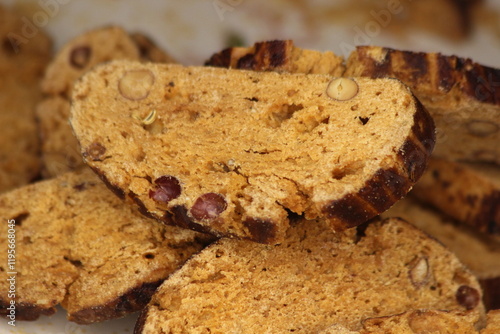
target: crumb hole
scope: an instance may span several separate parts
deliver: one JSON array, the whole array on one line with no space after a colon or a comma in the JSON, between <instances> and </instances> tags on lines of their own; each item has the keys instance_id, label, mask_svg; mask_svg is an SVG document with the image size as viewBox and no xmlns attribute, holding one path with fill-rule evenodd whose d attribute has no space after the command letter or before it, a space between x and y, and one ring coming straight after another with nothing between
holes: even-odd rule
<instances>
[{"instance_id":1,"label":"crumb hole","mask_svg":"<svg viewBox=\"0 0 500 334\"><path fill-rule=\"evenodd\" d=\"M20 213L11 219L15 221L15 225L17 226L21 226L24 220L28 218L30 214L27 212L22 212L24 213Z\"/></svg>"},{"instance_id":2,"label":"crumb hole","mask_svg":"<svg viewBox=\"0 0 500 334\"><path fill-rule=\"evenodd\" d=\"M73 260L65 256L64 259L65 260L69 262L76 267L78 267L78 268L83 266L82 262L79 260Z\"/></svg>"},{"instance_id":3,"label":"crumb hole","mask_svg":"<svg viewBox=\"0 0 500 334\"><path fill-rule=\"evenodd\" d=\"M370 119L370 117L364 117L358 116L358 118L362 124L362 125L366 125Z\"/></svg>"},{"instance_id":4,"label":"crumb hole","mask_svg":"<svg viewBox=\"0 0 500 334\"><path fill-rule=\"evenodd\" d=\"M155 257L156 256L152 253L147 253L143 255L144 258L149 259L154 259Z\"/></svg>"},{"instance_id":5,"label":"crumb hole","mask_svg":"<svg viewBox=\"0 0 500 334\"><path fill-rule=\"evenodd\" d=\"M274 123L279 124L291 118L295 112L302 110L304 108L302 104L285 104L281 106L281 108L277 111L272 113L273 124Z\"/></svg>"},{"instance_id":6,"label":"crumb hole","mask_svg":"<svg viewBox=\"0 0 500 334\"><path fill-rule=\"evenodd\" d=\"M345 165L344 167L340 168L335 168L332 172L332 178L336 180L341 180L347 176L356 174L363 168L365 164L361 161L355 161Z\"/></svg>"}]
</instances>

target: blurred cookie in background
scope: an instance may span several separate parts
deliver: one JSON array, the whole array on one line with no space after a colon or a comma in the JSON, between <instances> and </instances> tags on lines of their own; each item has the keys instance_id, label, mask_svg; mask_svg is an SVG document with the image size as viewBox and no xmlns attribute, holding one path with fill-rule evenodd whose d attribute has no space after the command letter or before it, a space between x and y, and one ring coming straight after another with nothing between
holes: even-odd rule
<instances>
[{"instance_id":1,"label":"blurred cookie in background","mask_svg":"<svg viewBox=\"0 0 500 334\"><path fill-rule=\"evenodd\" d=\"M0 80L0 193L28 183L36 178L40 172L39 142L35 122L35 105L41 98L39 84L46 66L50 60L52 46L50 38L30 21L4 7L0 6L0 76L3 80Z\"/></svg>"}]
</instances>

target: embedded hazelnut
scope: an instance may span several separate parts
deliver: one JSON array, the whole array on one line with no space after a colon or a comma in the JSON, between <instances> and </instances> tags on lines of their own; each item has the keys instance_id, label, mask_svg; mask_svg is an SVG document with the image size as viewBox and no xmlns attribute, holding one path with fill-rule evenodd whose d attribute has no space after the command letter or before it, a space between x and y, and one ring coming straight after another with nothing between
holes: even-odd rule
<instances>
[{"instance_id":1,"label":"embedded hazelnut","mask_svg":"<svg viewBox=\"0 0 500 334\"><path fill-rule=\"evenodd\" d=\"M83 154L84 157L87 158L91 159L93 161L102 161L102 158L106 151L106 147L105 147L101 144L97 142L95 142L91 144Z\"/></svg>"},{"instance_id":2,"label":"embedded hazelnut","mask_svg":"<svg viewBox=\"0 0 500 334\"><path fill-rule=\"evenodd\" d=\"M358 93L359 88L357 84L354 80L347 78L338 78L331 81L328 86L326 90L327 95L331 98L335 100L344 101L349 100L356 96Z\"/></svg>"},{"instance_id":3,"label":"embedded hazelnut","mask_svg":"<svg viewBox=\"0 0 500 334\"><path fill-rule=\"evenodd\" d=\"M428 261L426 257L421 257L416 259L415 259L411 265L409 272L409 276L412 283L416 288L423 286L428 282L430 277L430 273Z\"/></svg>"},{"instance_id":4,"label":"embedded hazelnut","mask_svg":"<svg viewBox=\"0 0 500 334\"><path fill-rule=\"evenodd\" d=\"M461 285L458 289L456 293L456 299L459 304L463 306L468 310L470 310L474 308L479 304L481 297L479 291L474 288L471 287L466 285Z\"/></svg>"},{"instance_id":5,"label":"embedded hazelnut","mask_svg":"<svg viewBox=\"0 0 500 334\"><path fill-rule=\"evenodd\" d=\"M466 125L468 130L470 134L479 137L486 137L498 132L500 127L496 124L492 122L488 121L480 120L472 120Z\"/></svg>"},{"instance_id":6,"label":"embedded hazelnut","mask_svg":"<svg viewBox=\"0 0 500 334\"><path fill-rule=\"evenodd\" d=\"M193 206L190 211L192 217L198 220L212 220L218 217L227 207L227 203L223 195L215 193L207 193L200 196L195 202Z\"/></svg>"},{"instance_id":7,"label":"embedded hazelnut","mask_svg":"<svg viewBox=\"0 0 500 334\"><path fill-rule=\"evenodd\" d=\"M180 196L181 192L181 186L179 180L173 176L166 175L168 176L162 176L156 179L155 183L157 187L153 190L149 190L149 197L158 202L166 204L172 200Z\"/></svg>"},{"instance_id":8,"label":"embedded hazelnut","mask_svg":"<svg viewBox=\"0 0 500 334\"><path fill-rule=\"evenodd\" d=\"M118 86L119 91L122 96L127 99L132 100L141 100L145 98L149 95L151 89L154 83L155 78L152 72L149 70L143 69L145 70L131 70L126 72L120 80Z\"/></svg>"},{"instance_id":9,"label":"embedded hazelnut","mask_svg":"<svg viewBox=\"0 0 500 334\"><path fill-rule=\"evenodd\" d=\"M74 67L78 69L81 69L85 67L88 63L90 59L91 55L92 52L90 47L86 46L78 46L80 47L76 47L71 51L69 59L70 64Z\"/></svg>"}]
</instances>

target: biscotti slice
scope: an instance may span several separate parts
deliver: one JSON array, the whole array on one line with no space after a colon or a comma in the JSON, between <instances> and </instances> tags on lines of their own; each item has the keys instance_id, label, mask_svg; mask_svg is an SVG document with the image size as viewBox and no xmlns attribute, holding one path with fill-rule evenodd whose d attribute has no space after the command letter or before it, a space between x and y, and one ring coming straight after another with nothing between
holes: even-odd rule
<instances>
[{"instance_id":1,"label":"biscotti slice","mask_svg":"<svg viewBox=\"0 0 500 334\"><path fill-rule=\"evenodd\" d=\"M122 197L132 198L146 214L163 221L220 235L235 236L265 243L276 243L282 239L287 228L289 211L311 218L326 217L332 227L339 230L357 225L385 210L406 193L422 173L434 143L434 130L432 119L404 85L393 79L340 79L329 76L234 70L210 67L193 67L120 61L101 66L83 77L75 87L71 116L71 124L80 143L85 161Z\"/></svg>"},{"instance_id":2,"label":"biscotti slice","mask_svg":"<svg viewBox=\"0 0 500 334\"><path fill-rule=\"evenodd\" d=\"M11 300L15 300L15 320L35 320L41 315L53 315L56 305L61 304L67 311L69 320L82 324L96 322L119 317L138 310L145 306L157 286L189 257L203 248L210 239L196 232L165 225L145 218L113 195L92 171L86 169L79 172L68 173L56 178L19 188L0 196L0 216L3 222L0 237L0 252L14 255L0 264L0 314L9 316ZM15 298L9 293L13 285Z\"/></svg>"},{"instance_id":3,"label":"biscotti slice","mask_svg":"<svg viewBox=\"0 0 500 334\"><path fill-rule=\"evenodd\" d=\"M325 330L319 332L318 334L407 334L422 334L426 333L445 334L467 334L480 333L476 327L481 327L480 321L477 312L463 311L446 311L434 310L415 310L409 311L399 314L381 317L369 318L362 321L363 328L359 331L349 331L338 325L333 325Z\"/></svg>"},{"instance_id":4,"label":"biscotti slice","mask_svg":"<svg viewBox=\"0 0 500 334\"><path fill-rule=\"evenodd\" d=\"M441 211L461 222L469 225L478 231L495 239L500 242L500 167L492 164L468 163L459 163L437 158L432 158L426 172L411 193L420 200L430 204Z\"/></svg>"},{"instance_id":5,"label":"biscotti slice","mask_svg":"<svg viewBox=\"0 0 500 334\"><path fill-rule=\"evenodd\" d=\"M334 324L340 325L349 330L360 330L364 319L397 314L418 309L438 309L448 311L470 311L480 318L484 316L479 283L449 250L413 226L397 218L370 223L364 231L352 229L339 233L325 230L324 221L310 221L302 220L289 229L285 241L279 245L272 246L225 238L209 246L186 262L184 266L169 277L159 288L138 320L135 333L306 333L316 333Z\"/></svg>"},{"instance_id":6,"label":"biscotti slice","mask_svg":"<svg viewBox=\"0 0 500 334\"><path fill-rule=\"evenodd\" d=\"M73 87L74 81L95 65L115 59L123 59L162 62L175 62L168 54L160 49L147 37L139 33L130 34L120 27L112 26L88 31L67 42L59 51L49 66L41 85L46 98L37 107L38 128L42 141L43 176L47 178L85 166L80 154L80 149L68 122L70 105L69 97Z\"/></svg>"},{"instance_id":7,"label":"biscotti slice","mask_svg":"<svg viewBox=\"0 0 500 334\"><path fill-rule=\"evenodd\" d=\"M0 83L0 193L28 183L34 180L40 174L40 143L36 132L35 113L35 105L41 98L39 84L45 68L51 57L51 42L48 36L40 29L32 38L27 38L23 32L25 24L20 15L0 5L0 74L1 78Z\"/></svg>"},{"instance_id":8,"label":"biscotti slice","mask_svg":"<svg viewBox=\"0 0 500 334\"><path fill-rule=\"evenodd\" d=\"M403 51L373 46L359 46L350 56L347 62L345 76L394 77L399 79L411 87L414 93L428 110L436 122L437 134L437 143L434 155L451 160L461 160L491 162L500 164L500 92L500 70L478 64L469 59L465 59L453 56L445 56L438 53L427 53Z\"/></svg>"},{"instance_id":9,"label":"biscotti slice","mask_svg":"<svg viewBox=\"0 0 500 334\"><path fill-rule=\"evenodd\" d=\"M299 73L316 74L329 74L333 76L341 76L345 69L343 63L343 58L329 51L324 52L302 49L295 46L291 40L275 40L273 41L259 42L250 47L238 47L228 48L211 56L211 58L205 62L205 65L212 66L261 71L269 71Z\"/></svg>"},{"instance_id":10,"label":"biscotti slice","mask_svg":"<svg viewBox=\"0 0 500 334\"><path fill-rule=\"evenodd\" d=\"M471 271L480 281L483 287L484 293L484 302L488 308L500 308L500 244L493 242L477 232L459 224L451 218L447 217L428 206L424 205L412 198L405 198L397 203L382 215L382 217L401 217L429 234L447 246Z\"/></svg>"}]
</instances>

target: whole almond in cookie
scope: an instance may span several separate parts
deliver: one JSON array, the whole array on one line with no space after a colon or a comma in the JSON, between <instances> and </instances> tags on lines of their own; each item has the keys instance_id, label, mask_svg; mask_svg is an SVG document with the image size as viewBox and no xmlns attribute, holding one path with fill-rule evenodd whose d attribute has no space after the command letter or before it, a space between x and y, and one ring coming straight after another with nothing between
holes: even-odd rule
<instances>
[{"instance_id":1,"label":"whole almond in cookie","mask_svg":"<svg viewBox=\"0 0 500 334\"><path fill-rule=\"evenodd\" d=\"M292 212L310 218L325 217L333 229L340 230L360 224L388 208L406 193L422 174L434 144L434 126L431 118L405 85L394 79L343 78L341 84L332 76L243 71L213 68L117 61L96 68L80 80L74 88L71 122L86 163L98 173L119 196L129 198L138 204L144 214L169 223L222 236L234 236L264 243L279 243L289 225L288 214Z\"/></svg>"}]
</instances>

